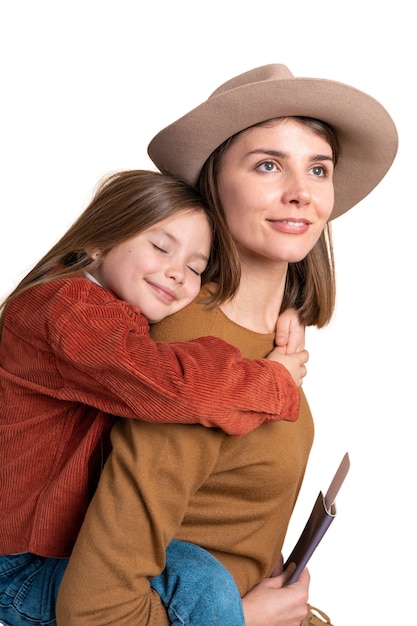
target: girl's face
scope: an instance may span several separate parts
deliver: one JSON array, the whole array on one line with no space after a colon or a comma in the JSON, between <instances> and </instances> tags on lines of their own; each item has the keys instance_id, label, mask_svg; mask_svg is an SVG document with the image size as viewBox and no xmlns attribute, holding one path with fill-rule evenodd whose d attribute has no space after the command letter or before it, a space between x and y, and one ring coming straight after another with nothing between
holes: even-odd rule
<instances>
[{"instance_id":1,"label":"girl's face","mask_svg":"<svg viewBox=\"0 0 417 626\"><path fill-rule=\"evenodd\" d=\"M269 259L272 263L301 261L316 243L333 209L334 200L332 151L327 141L301 122L293 119L271 121L267 126L257 126L244 131L233 140L224 155L218 179L219 191L229 227L238 247L242 261Z\"/></svg>"},{"instance_id":2,"label":"girl's face","mask_svg":"<svg viewBox=\"0 0 417 626\"><path fill-rule=\"evenodd\" d=\"M179 212L114 247L111 251L102 256L94 276L104 287L110 290L119 298L138 306L150 323L155 323L185 307L198 295L201 284L201 275L207 266L211 247L211 231L205 212L191 209ZM99 250L89 250L90 256L101 255Z\"/></svg>"}]
</instances>

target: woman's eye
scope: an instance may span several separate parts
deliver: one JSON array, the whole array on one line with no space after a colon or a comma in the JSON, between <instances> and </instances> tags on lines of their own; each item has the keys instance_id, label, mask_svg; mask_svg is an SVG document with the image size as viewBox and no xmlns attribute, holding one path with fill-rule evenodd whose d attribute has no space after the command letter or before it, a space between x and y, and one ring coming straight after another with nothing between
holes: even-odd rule
<instances>
[{"instance_id":1,"label":"woman's eye","mask_svg":"<svg viewBox=\"0 0 417 626\"><path fill-rule=\"evenodd\" d=\"M276 164L270 161L265 161L257 166L258 168L259 169L267 172L274 171L275 168L276 170Z\"/></svg>"},{"instance_id":2,"label":"woman's eye","mask_svg":"<svg viewBox=\"0 0 417 626\"><path fill-rule=\"evenodd\" d=\"M315 176L325 176L327 172L326 168L323 166L321 166L317 165L312 168L312 172L314 175Z\"/></svg>"}]
</instances>

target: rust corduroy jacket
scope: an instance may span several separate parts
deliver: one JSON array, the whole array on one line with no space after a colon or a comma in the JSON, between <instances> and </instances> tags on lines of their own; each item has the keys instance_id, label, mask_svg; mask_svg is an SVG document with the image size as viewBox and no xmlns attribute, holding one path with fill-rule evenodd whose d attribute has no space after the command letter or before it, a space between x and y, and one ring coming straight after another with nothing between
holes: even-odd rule
<instances>
[{"instance_id":1,"label":"rust corduroy jacket","mask_svg":"<svg viewBox=\"0 0 417 626\"><path fill-rule=\"evenodd\" d=\"M252 361L243 358L239 351L214 337L201 338L190 343L167 344L150 340L148 322L136 307L117 299L111 292L83 277L50 282L27 291L10 304L6 314L0 348L0 554L30 551L44 556L64 557L70 554L109 448L109 431L118 416L151 422L198 423L208 427L217 427L232 435L246 434L261 424L278 419L297 419L299 406L299 393L286 369L263 359Z\"/></svg>"}]
</instances>

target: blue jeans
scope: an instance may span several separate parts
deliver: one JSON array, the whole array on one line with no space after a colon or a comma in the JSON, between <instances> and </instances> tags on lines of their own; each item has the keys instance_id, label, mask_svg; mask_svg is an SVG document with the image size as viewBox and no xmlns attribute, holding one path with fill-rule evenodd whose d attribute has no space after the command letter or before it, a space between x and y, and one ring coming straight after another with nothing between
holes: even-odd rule
<instances>
[{"instance_id":1,"label":"blue jeans","mask_svg":"<svg viewBox=\"0 0 417 626\"><path fill-rule=\"evenodd\" d=\"M30 553L23 553L14 555L0 556L0 624L7 626L55 626L55 608L58 591L68 560L40 557Z\"/></svg>"},{"instance_id":2,"label":"blue jeans","mask_svg":"<svg viewBox=\"0 0 417 626\"><path fill-rule=\"evenodd\" d=\"M173 540L169 545L166 552L166 568L160 575L150 580L151 585L160 596L162 601L166 608L171 625L176 626L241 626L245 624L241 599L235 582L229 571L214 557L210 553L196 545L181 541Z\"/></svg>"},{"instance_id":3,"label":"blue jeans","mask_svg":"<svg viewBox=\"0 0 417 626\"><path fill-rule=\"evenodd\" d=\"M205 550L193 544L173 540L166 551L167 561L164 572L150 581L153 588L158 592L167 611L171 624L177 626L245 626L241 599L233 578L223 565ZM0 626L56 626L55 608L58 591L68 560L39 557L30 553L0 556Z\"/></svg>"}]
</instances>

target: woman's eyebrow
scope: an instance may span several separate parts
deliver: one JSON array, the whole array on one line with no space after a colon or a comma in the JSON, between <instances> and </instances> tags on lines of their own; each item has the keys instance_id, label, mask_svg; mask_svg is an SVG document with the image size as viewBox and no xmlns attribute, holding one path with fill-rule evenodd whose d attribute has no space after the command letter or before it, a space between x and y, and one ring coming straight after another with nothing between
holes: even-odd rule
<instances>
[{"instance_id":1,"label":"woman's eyebrow","mask_svg":"<svg viewBox=\"0 0 417 626\"><path fill-rule=\"evenodd\" d=\"M286 152L278 150L262 149L254 149L256 150L249 151L247 155L257 155L255 154L265 155L278 158L287 159L290 155ZM333 156L331 155L315 154L310 157L310 161L329 161L334 162Z\"/></svg>"},{"instance_id":2,"label":"woman's eyebrow","mask_svg":"<svg viewBox=\"0 0 417 626\"><path fill-rule=\"evenodd\" d=\"M329 161L333 163L334 163L334 159L332 155L328 155L316 154L317 155L313 155L311 159L313 161Z\"/></svg>"}]
</instances>

